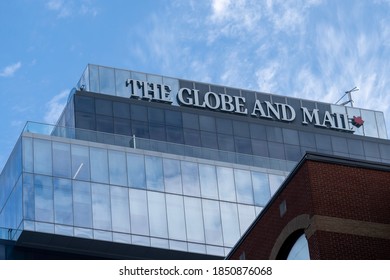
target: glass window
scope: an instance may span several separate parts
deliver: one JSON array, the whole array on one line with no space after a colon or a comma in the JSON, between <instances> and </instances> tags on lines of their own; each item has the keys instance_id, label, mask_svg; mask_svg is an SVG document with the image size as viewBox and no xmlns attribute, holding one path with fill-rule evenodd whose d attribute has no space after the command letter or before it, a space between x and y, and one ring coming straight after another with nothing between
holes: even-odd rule
<instances>
[{"instance_id":1,"label":"glass window","mask_svg":"<svg viewBox=\"0 0 390 280\"><path fill-rule=\"evenodd\" d=\"M165 196L164 194L155 192L148 192L147 196L148 198L149 221L150 225L150 235L152 236L166 238L168 238L166 209Z\"/></svg>"},{"instance_id":2,"label":"glass window","mask_svg":"<svg viewBox=\"0 0 390 280\"><path fill-rule=\"evenodd\" d=\"M89 73L90 81L89 79L90 91L93 92L99 92L99 71L98 66L94 65L88 65Z\"/></svg>"},{"instance_id":3,"label":"glass window","mask_svg":"<svg viewBox=\"0 0 390 280\"><path fill-rule=\"evenodd\" d=\"M235 150L235 146L234 139L231 135L219 134L217 135L218 139L218 145L220 150L232 151L233 153Z\"/></svg>"},{"instance_id":4,"label":"glass window","mask_svg":"<svg viewBox=\"0 0 390 280\"><path fill-rule=\"evenodd\" d=\"M128 183L129 187L139 188L144 189L146 188L146 174L145 169L144 156L136 154L129 154L128 152L127 157L127 165Z\"/></svg>"},{"instance_id":5,"label":"glass window","mask_svg":"<svg viewBox=\"0 0 390 280\"><path fill-rule=\"evenodd\" d=\"M251 123L250 126L250 131L251 137L257 139L262 140L266 140L267 138L266 131L266 127L262 125L256 124Z\"/></svg>"},{"instance_id":6,"label":"glass window","mask_svg":"<svg viewBox=\"0 0 390 280\"><path fill-rule=\"evenodd\" d=\"M285 178L282 176L277 175L269 174L269 178L271 194L272 197L279 188L282 184Z\"/></svg>"},{"instance_id":7,"label":"glass window","mask_svg":"<svg viewBox=\"0 0 390 280\"><path fill-rule=\"evenodd\" d=\"M259 140L254 140L254 139L250 142L252 142L252 148L253 154L258 156L267 157L269 156L268 145L267 141Z\"/></svg>"},{"instance_id":8,"label":"glass window","mask_svg":"<svg viewBox=\"0 0 390 280\"><path fill-rule=\"evenodd\" d=\"M126 159L125 154L124 152L114 151L110 150L108 153L109 163L109 172L110 184L118 185L127 186L127 176Z\"/></svg>"},{"instance_id":9,"label":"glass window","mask_svg":"<svg viewBox=\"0 0 390 280\"><path fill-rule=\"evenodd\" d=\"M128 189L122 187L110 186L111 202L111 211L112 229L113 231L129 233L130 231L130 213L128 193Z\"/></svg>"},{"instance_id":10,"label":"glass window","mask_svg":"<svg viewBox=\"0 0 390 280\"><path fill-rule=\"evenodd\" d=\"M379 138L387 139L387 133L385 120L384 115L382 112L375 112L376 119L377 123Z\"/></svg>"},{"instance_id":11,"label":"glass window","mask_svg":"<svg viewBox=\"0 0 390 280\"><path fill-rule=\"evenodd\" d=\"M166 157L163 161L164 176L165 188L166 192L177 193L181 194L182 192L181 172L180 167L180 161L172 159L166 159Z\"/></svg>"},{"instance_id":12,"label":"glass window","mask_svg":"<svg viewBox=\"0 0 390 280\"><path fill-rule=\"evenodd\" d=\"M236 188L237 196L237 202L242 203L253 204L254 201L253 196L252 183L251 176L250 172L246 170L236 169L234 171L234 176Z\"/></svg>"},{"instance_id":13,"label":"glass window","mask_svg":"<svg viewBox=\"0 0 390 280\"><path fill-rule=\"evenodd\" d=\"M89 165L90 167L89 158L89 148L84 146L74 145L71 146L72 160L72 179L85 180L89 181L90 179L90 170Z\"/></svg>"},{"instance_id":14,"label":"glass window","mask_svg":"<svg viewBox=\"0 0 390 280\"><path fill-rule=\"evenodd\" d=\"M51 142L49 141L38 139L34 139L34 173L49 175L53 174L52 173L52 151Z\"/></svg>"},{"instance_id":15,"label":"glass window","mask_svg":"<svg viewBox=\"0 0 390 280\"><path fill-rule=\"evenodd\" d=\"M76 128L79 128L91 130L96 130L96 128L95 115L86 113L77 113L76 111L75 120ZM79 135L80 133L80 131L76 131L78 132Z\"/></svg>"},{"instance_id":16,"label":"glass window","mask_svg":"<svg viewBox=\"0 0 390 280\"><path fill-rule=\"evenodd\" d=\"M183 122L183 126L184 128L188 128L192 129L199 130L199 120L198 115L194 114L186 113L182 113Z\"/></svg>"},{"instance_id":17,"label":"glass window","mask_svg":"<svg viewBox=\"0 0 390 280\"><path fill-rule=\"evenodd\" d=\"M363 142L365 154L368 157L380 158L379 147L379 145L378 144L374 142L365 141Z\"/></svg>"},{"instance_id":18,"label":"glass window","mask_svg":"<svg viewBox=\"0 0 390 280\"><path fill-rule=\"evenodd\" d=\"M201 189L202 197L207 198L219 199L218 198L218 189L216 173L215 166L211 165L199 164L199 174L201 186Z\"/></svg>"},{"instance_id":19,"label":"glass window","mask_svg":"<svg viewBox=\"0 0 390 280\"><path fill-rule=\"evenodd\" d=\"M201 132L201 136L202 146L205 147L214 149L218 149L217 138L215 133L208 132L202 131Z\"/></svg>"},{"instance_id":20,"label":"glass window","mask_svg":"<svg viewBox=\"0 0 390 280\"><path fill-rule=\"evenodd\" d=\"M256 172L252 172L252 178L254 195L255 205L260 206L265 206L269 200L271 196L270 192L268 175L265 173Z\"/></svg>"},{"instance_id":21,"label":"glass window","mask_svg":"<svg viewBox=\"0 0 390 280\"><path fill-rule=\"evenodd\" d=\"M216 124L217 132L220 133L226 134L233 135L233 125L231 120L226 119L216 118Z\"/></svg>"},{"instance_id":22,"label":"glass window","mask_svg":"<svg viewBox=\"0 0 390 280\"><path fill-rule=\"evenodd\" d=\"M100 92L102 93L115 94L115 77L114 70L113 68L103 67L99 66L99 74L100 88Z\"/></svg>"},{"instance_id":23,"label":"glass window","mask_svg":"<svg viewBox=\"0 0 390 280\"><path fill-rule=\"evenodd\" d=\"M73 206L72 189L72 185L71 180L65 179L55 178L53 179L54 187L54 208L55 220L54 218L55 223L67 225L73 225Z\"/></svg>"},{"instance_id":24,"label":"glass window","mask_svg":"<svg viewBox=\"0 0 390 280\"><path fill-rule=\"evenodd\" d=\"M300 147L299 146L291 145L286 144L285 146L285 150L286 160L292 161L296 161L296 162L300 160L302 156Z\"/></svg>"},{"instance_id":25,"label":"glass window","mask_svg":"<svg viewBox=\"0 0 390 280\"><path fill-rule=\"evenodd\" d=\"M238 210L240 229L241 234L242 236L255 219L255 210L253 206L238 204Z\"/></svg>"},{"instance_id":26,"label":"glass window","mask_svg":"<svg viewBox=\"0 0 390 280\"><path fill-rule=\"evenodd\" d=\"M181 164L182 177L183 189L183 194L188 195L196 196L200 196L199 180L198 167L196 163L189 162L185 161L182 161Z\"/></svg>"},{"instance_id":27,"label":"glass window","mask_svg":"<svg viewBox=\"0 0 390 280\"><path fill-rule=\"evenodd\" d=\"M24 173L23 176L23 204L24 218L30 220L35 220L35 195L34 186L33 175Z\"/></svg>"},{"instance_id":28,"label":"glass window","mask_svg":"<svg viewBox=\"0 0 390 280\"><path fill-rule=\"evenodd\" d=\"M184 140L182 128L174 127L167 126L166 128L167 140L168 142L172 142L182 144L184 143Z\"/></svg>"},{"instance_id":29,"label":"glass window","mask_svg":"<svg viewBox=\"0 0 390 280\"><path fill-rule=\"evenodd\" d=\"M333 151L345 153L348 153L348 147L346 139L344 138L339 137L331 136L332 142Z\"/></svg>"},{"instance_id":30,"label":"glass window","mask_svg":"<svg viewBox=\"0 0 390 280\"><path fill-rule=\"evenodd\" d=\"M167 214L169 238L173 239L182 240L186 240L186 223L184 213L184 205L182 196L175 195L171 195L167 194L166 197ZM187 222L192 222L191 220Z\"/></svg>"},{"instance_id":31,"label":"glass window","mask_svg":"<svg viewBox=\"0 0 390 280\"><path fill-rule=\"evenodd\" d=\"M186 223L187 239L189 242L193 242L204 243L205 239L205 236L202 212L201 200L197 198L189 197L184 196L184 200Z\"/></svg>"},{"instance_id":32,"label":"glass window","mask_svg":"<svg viewBox=\"0 0 390 280\"><path fill-rule=\"evenodd\" d=\"M90 149L90 153L91 175L91 180L95 182L107 183L109 182L108 177L108 165L107 150L98 148L95 148L91 147Z\"/></svg>"},{"instance_id":33,"label":"glass window","mask_svg":"<svg viewBox=\"0 0 390 280\"><path fill-rule=\"evenodd\" d=\"M378 130L375 116L375 112L361 109L363 110L361 110L362 115L363 116L361 116L364 121L364 135L374 137L378 137Z\"/></svg>"},{"instance_id":34,"label":"glass window","mask_svg":"<svg viewBox=\"0 0 390 280\"><path fill-rule=\"evenodd\" d=\"M74 223L75 226L83 227L92 228L92 217L91 194L91 188L89 182L77 181L73 181L73 191Z\"/></svg>"},{"instance_id":35,"label":"glass window","mask_svg":"<svg viewBox=\"0 0 390 280\"><path fill-rule=\"evenodd\" d=\"M148 109L148 113L149 121L151 122L164 124L165 121L164 116L164 111L162 109L150 107Z\"/></svg>"},{"instance_id":36,"label":"glass window","mask_svg":"<svg viewBox=\"0 0 390 280\"><path fill-rule=\"evenodd\" d=\"M112 133L114 132L113 123L113 118L111 117L99 115L97 115L96 118L96 130L99 131L108 133Z\"/></svg>"},{"instance_id":37,"label":"glass window","mask_svg":"<svg viewBox=\"0 0 390 280\"><path fill-rule=\"evenodd\" d=\"M164 125L156 124L150 124L149 128L150 138L151 139L162 141L166 141L165 129Z\"/></svg>"},{"instance_id":38,"label":"glass window","mask_svg":"<svg viewBox=\"0 0 390 280\"><path fill-rule=\"evenodd\" d=\"M99 184L92 184L92 202L93 224L93 228L96 229L107 230L111 230L111 217L110 194L109 185Z\"/></svg>"},{"instance_id":39,"label":"glass window","mask_svg":"<svg viewBox=\"0 0 390 280\"><path fill-rule=\"evenodd\" d=\"M348 150L350 154L359 155L363 156L364 155L363 142L359 140L351 139L347 139L348 145Z\"/></svg>"},{"instance_id":40,"label":"glass window","mask_svg":"<svg viewBox=\"0 0 390 280\"><path fill-rule=\"evenodd\" d=\"M114 117L124 118L126 119L130 119L130 108L129 104L122 102L113 102L113 113Z\"/></svg>"},{"instance_id":41,"label":"glass window","mask_svg":"<svg viewBox=\"0 0 390 280\"><path fill-rule=\"evenodd\" d=\"M301 145L305 147L316 148L316 144L314 135L315 134L311 133L300 131L299 134L299 138Z\"/></svg>"},{"instance_id":42,"label":"glass window","mask_svg":"<svg viewBox=\"0 0 390 280\"><path fill-rule=\"evenodd\" d=\"M164 191L163 172L162 158L153 156L145 156L146 179L147 184L147 188L153 190L157 190Z\"/></svg>"},{"instance_id":43,"label":"glass window","mask_svg":"<svg viewBox=\"0 0 390 280\"><path fill-rule=\"evenodd\" d=\"M251 143L250 139L249 138L235 137L234 142L235 140L235 144L236 152L240 153L251 154L252 154Z\"/></svg>"},{"instance_id":44,"label":"glass window","mask_svg":"<svg viewBox=\"0 0 390 280\"><path fill-rule=\"evenodd\" d=\"M95 99L95 103L96 109L95 107L96 114L104 115L109 116L113 116L113 108L112 101L103 99L97 99L99 98Z\"/></svg>"},{"instance_id":45,"label":"glass window","mask_svg":"<svg viewBox=\"0 0 390 280\"><path fill-rule=\"evenodd\" d=\"M219 204L217 201L209 200L202 200L203 214L204 219L205 235L207 244L218 245L223 245L222 234L221 216L220 211Z\"/></svg>"},{"instance_id":46,"label":"glass window","mask_svg":"<svg viewBox=\"0 0 390 280\"><path fill-rule=\"evenodd\" d=\"M95 111L94 101L95 99L91 97L83 96L79 95L75 95L75 102L74 100L75 106L75 111L82 112L90 113L94 113Z\"/></svg>"},{"instance_id":47,"label":"glass window","mask_svg":"<svg viewBox=\"0 0 390 280\"><path fill-rule=\"evenodd\" d=\"M285 159L284 148L283 144L271 142L268 142L269 151L269 155L271 158L284 159Z\"/></svg>"},{"instance_id":48,"label":"glass window","mask_svg":"<svg viewBox=\"0 0 390 280\"><path fill-rule=\"evenodd\" d=\"M192 146L201 146L200 134L198 130L186 129L184 129L184 144Z\"/></svg>"},{"instance_id":49,"label":"glass window","mask_svg":"<svg viewBox=\"0 0 390 280\"><path fill-rule=\"evenodd\" d=\"M130 209L130 215L131 215L130 219L131 223L131 232L134 234L149 235L149 226L148 209L147 202L146 191L134 189L129 189Z\"/></svg>"},{"instance_id":50,"label":"glass window","mask_svg":"<svg viewBox=\"0 0 390 280\"><path fill-rule=\"evenodd\" d=\"M379 144L380 154L382 159L390 159L390 145L383 144Z\"/></svg>"},{"instance_id":51,"label":"glass window","mask_svg":"<svg viewBox=\"0 0 390 280\"><path fill-rule=\"evenodd\" d=\"M328 151L330 152L332 151L332 147L331 140L330 136L322 134L315 134L315 136L317 147L320 150Z\"/></svg>"},{"instance_id":52,"label":"glass window","mask_svg":"<svg viewBox=\"0 0 390 280\"><path fill-rule=\"evenodd\" d=\"M145 106L139 105L131 104L131 116L132 120L137 120L141 121L146 122L148 121L147 114L147 109Z\"/></svg>"},{"instance_id":53,"label":"glass window","mask_svg":"<svg viewBox=\"0 0 390 280\"><path fill-rule=\"evenodd\" d=\"M169 110L165 110L165 116L166 124L169 125L175 126L182 127L182 117L181 112L173 111Z\"/></svg>"},{"instance_id":54,"label":"glass window","mask_svg":"<svg viewBox=\"0 0 390 280\"><path fill-rule=\"evenodd\" d=\"M308 242L305 236L305 234L302 234L297 240L294 244L289 253L287 257L287 260L310 260L310 256L309 251Z\"/></svg>"},{"instance_id":55,"label":"glass window","mask_svg":"<svg viewBox=\"0 0 390 280\"><path fill-rule=\"evenodd\" d=\"M53 223L54 219L54 208L53 193L52 178L47 176L35 175L34 179L35 193L35 220L38 221Z\"/></svg>"},{"instance_id":56,"label":"glass window","mask_svg":"<svg viewBox=\"0 0 390 280\"><path fill-rule=\"evenodd\" d=\"M23 150L22 148L23 154L23 171L25 172L29 172L33 173L33 158L34 160L33 153L33 148L32 139L30 138L24 137L22 138L23 144Z\"/></svg>"},{"instance_id":57,"label":"glass window","mask_svg":"<svg viewBox=\"0 0 390 280\"><path fill-rule=\"evenodd\" d=\"M277 127L267 126L266 128L267 136L267 140L270 141L282 143L283 141L282 131L281 128Z\"/></svg>"},{"instance_id":58,"label":"glass window","mask_svg":"<svg viewBox=\"0 0 390 280\"><path fill-rule=\"evenodd\" d=\"M246 122L237 121L233 121L233 126L234 134L235 136L244 137L248 137L249 139L250 135L249 128L249 124Z\"/></svg>"},{"instance_id":59,"label":"glass window","mask_svg":"<svg viewBox=\"0 0 390 280\"><path fill-rule=\"evenodd\" d=\"M57 176L61 177L70 178L71 176L71 166L70 145L64 143L54 142L52 143L53 147L53 176Z\"/></svg>"},{"instance_id":60,"label":"glass window","mask_svg":"<svg viewBox=\"0 0 390 280\"><path fill-rule=\"evenodd\" d=\"M126 135L130 136L132 132L131 127L131 123L129 120L125 119L114 118L114 133L117 134Z\"/></svg>"},{"instance_id":61,"label":"glass window","mask_svg":"<svg viewBox=\"0 0 390 280\"><path fill-rule=\"evenodd\" d=\"M223 234L224 246L234 247L240 236L240 233L238 217L237 206L235 203L231 203L221 202L220 206L221 210L221 215Z\"/></svg>"},{"instance_id":62,"label":"glass window","mask_svg":"<svg viewBox=\"0 0 390 280\"><path fill-rule=\"evenodd\" d=\"M130 77L130 72L128 71L121 70L117 69L113 69L115 70L115 81L116 95L119 96L129 98L130 96L130 91L128 87L126 87L126 82Z\"/></svg>"},{"instance_id":63,"label":"glass window","mask_svg":"<svg viewBox=\"0 0 390 280\"><path fill-rule=\"evenodd\" d=\"M199 115L199 119L200 129L204 131L214 132L216 131L215 118L213 117L203 115Z\"/></svg>"},{"instance_id":64,"label":"glass window","mask_svg":"<svg viewBox=\"0 0 390 280\"><path fill-rule=\"evenodd\" d=\"M232 168L222 167L217 167L217 177L218 181L219 197L221 200L230 201L236 201L236 200L233 171Z\"/></svg>"},{"instance_id":65,"label":"glass window","mask_svg":"<svg viewBox=\"0 0 390 280\"><path fill-rule=\"evenodd\" d=\"M136 121L132 121L132 135L134 135L139 138L149 138L149 133L148 124L145 122Z\"/></svg>"},{"instance_id":66,"label":"glass window","mask_svg":"<svg viewBox=\"0 0 390 280\"><path fill-rule=\"evenodd\" d=\"M297 130L287 129L283 128L282 131L283 131L283 135L284 143L295 145L299 145L299 141L298 132Z\"/></svg>"}]
</instances>

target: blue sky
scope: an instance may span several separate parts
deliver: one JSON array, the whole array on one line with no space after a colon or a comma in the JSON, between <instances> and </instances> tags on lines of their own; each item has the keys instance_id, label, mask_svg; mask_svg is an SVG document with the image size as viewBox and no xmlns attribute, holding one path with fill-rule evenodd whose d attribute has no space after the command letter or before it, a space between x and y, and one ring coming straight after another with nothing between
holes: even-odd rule
<instances>
[{"instance_id":1,"label":"blue sky","mask_svg":"<svg viewBox=\"0 0 390 280\"><path fill-rule=\"evenodd\" d=\"M345 91L357 86L361 89L354 93L355 106L385 112L385 118L390 120L390 0L327 0L286 1L282 0L191 0L185 1L169 0L14 0L0 2L0 96L0 132L0 170L5 163L27 120L49 123L55 122L65 103L70 89L75 86L86 65L90 63L236 87L334 103ZM387 120L388 135L390 125Z\"/></svg>"}]
</instances>

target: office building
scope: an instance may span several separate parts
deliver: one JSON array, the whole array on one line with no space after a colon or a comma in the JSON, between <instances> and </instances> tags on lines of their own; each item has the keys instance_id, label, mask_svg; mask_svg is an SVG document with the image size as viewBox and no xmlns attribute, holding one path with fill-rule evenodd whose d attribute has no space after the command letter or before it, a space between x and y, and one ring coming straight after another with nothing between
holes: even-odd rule
<instances>
[{"instance_id":1,"label":"office building","mask_svg":"<svg viewBox=\"0 0 390 280\"><path fill-rule=\"evenodd\" d=\"M276 95L89 64L70 95L66 106L56 126L27 122L0 176L0 225L1 231L0 258L57 259L67 258L158 259L221 259L225 257L259 214L305 153L309 151L381 163L390 163L390 145L382 112Z\"/></svg>"}]
</instances>

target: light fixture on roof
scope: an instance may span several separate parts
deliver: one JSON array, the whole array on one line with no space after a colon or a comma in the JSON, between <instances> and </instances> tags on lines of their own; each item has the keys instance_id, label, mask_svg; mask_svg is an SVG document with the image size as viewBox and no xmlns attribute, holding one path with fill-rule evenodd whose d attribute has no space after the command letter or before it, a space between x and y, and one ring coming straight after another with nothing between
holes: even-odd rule
<instances>
[{"instance_id":1,"label":"light fixture on roof","mask_svg":"<svg viewBox=\"0 0 390 280\"><path fill-rule=\"evenodd\" d=\"M351 103L351 107L353 107L353 102L351 93L359 90L359 88L355 86L355 87L350 90L344 92L346 93L334 104L338 104L338 102L339 102L343 99L345 95L348 95L348 100L340 104L340 105L344 106L348 104L349 103Z\"/></svg>"}]
</instances>

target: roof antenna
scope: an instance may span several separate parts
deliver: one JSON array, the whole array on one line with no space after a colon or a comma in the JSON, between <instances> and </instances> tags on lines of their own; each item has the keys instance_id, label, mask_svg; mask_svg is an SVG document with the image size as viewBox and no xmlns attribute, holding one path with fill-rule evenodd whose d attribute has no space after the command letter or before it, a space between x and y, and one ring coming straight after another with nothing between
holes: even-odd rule
<instances>
[{"instance_id":1,"label":"roof antenna","mask_svg":"<svg viewBox=\"0 0 390 280\"><path fill-rule=\"evenodd\" d=\"M351 93L359 90L359 88L355 86L355 87L350 90L344 92L346 93L334 104L338 104L338 102L340 102L344 97L344 96L348 94L348 100L340 104L340 105L344 106L348 104L349 103L351 103L351 107L353 107L353 102Z\"/></svg>"}]
</instances>

